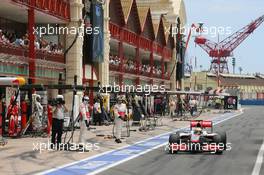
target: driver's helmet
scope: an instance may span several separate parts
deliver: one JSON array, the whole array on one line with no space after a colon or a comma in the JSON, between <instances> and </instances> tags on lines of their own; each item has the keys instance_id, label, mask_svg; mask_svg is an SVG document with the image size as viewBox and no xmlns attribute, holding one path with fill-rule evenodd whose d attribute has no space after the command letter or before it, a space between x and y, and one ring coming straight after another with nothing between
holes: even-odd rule
<instances>
[{"instance_id":1,"label":"driver's helmet","mask_svg":"<svg viewBox=\"0 0 264 175\"><path fill-rule=\"evenodd\" d=\"M194 134L198 134L198 135L202 134L202 128L198 127L194 129Z\"/></svg>"}]
</instances>

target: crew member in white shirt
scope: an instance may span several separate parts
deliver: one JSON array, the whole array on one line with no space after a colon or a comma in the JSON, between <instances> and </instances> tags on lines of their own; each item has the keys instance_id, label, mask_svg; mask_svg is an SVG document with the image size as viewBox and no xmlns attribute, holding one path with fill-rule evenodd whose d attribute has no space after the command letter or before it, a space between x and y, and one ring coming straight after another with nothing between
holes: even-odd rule
<instances>
[{"instance_id":1,"label":"crew member in white shirt","mask_svg":"<svg viewBox=\"0 0 264 175\"><path fill-rule=\"evenodd\" d=\"M68 113L68 109L66 108L64 99L62 95L58 95L56 99L57 103L53 111L52 128L52 140L51 138L52 147L56 145L57 147L58 148L61 142L62 132L63 134L63 128L64 116L67 111Z\"/></svg>"},{"instance_id":2,"label":"crew member in white shirt","mask_svg":"<svg viewBox=\"0 0 264 175\"><path fill-rule=\"evenodd\" d=\"M115 126L115 139L116 137L115 142L117 143L121 143L123 142L119 139L121 139L122 123L125 119L125 118L127 115L127 108L125 103L123 103L123 101L122 97L118 97L117 102L118 103L114 106Z\"/></svg>"}]
</instances>

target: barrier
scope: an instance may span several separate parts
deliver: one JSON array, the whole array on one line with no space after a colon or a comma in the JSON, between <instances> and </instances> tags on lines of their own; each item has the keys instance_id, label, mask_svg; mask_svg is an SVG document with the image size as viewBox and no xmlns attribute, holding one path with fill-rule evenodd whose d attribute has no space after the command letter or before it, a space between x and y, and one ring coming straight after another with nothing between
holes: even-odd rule
<instances>
[{"instance_id":1,"label":"barrier","mask_svg":"<svg viewBox=\"0 0 264 175\"><path fill-rule=\"evenodd\" d=\"M243 105L264 105L264 99L259 100L261 99L249 99L247 100L240 100L240 104Z\"/></svg>"}]
</instances>

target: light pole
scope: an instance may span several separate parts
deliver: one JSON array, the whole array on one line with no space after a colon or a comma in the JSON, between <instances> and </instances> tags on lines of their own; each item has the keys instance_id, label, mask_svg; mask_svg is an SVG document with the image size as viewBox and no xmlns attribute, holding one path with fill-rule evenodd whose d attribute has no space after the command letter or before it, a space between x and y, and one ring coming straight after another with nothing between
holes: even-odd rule
<instances>
[{"instance_id":1,"label":"light pole","mask_svg":"<svg viewBox=\"0 0 264 175\"><path fill-rule=\"evenodd\" d=\"M233 56L232 60L233 72L233 74L235 74L235 70L236 60Z\"/></svg>"}]
</instances>

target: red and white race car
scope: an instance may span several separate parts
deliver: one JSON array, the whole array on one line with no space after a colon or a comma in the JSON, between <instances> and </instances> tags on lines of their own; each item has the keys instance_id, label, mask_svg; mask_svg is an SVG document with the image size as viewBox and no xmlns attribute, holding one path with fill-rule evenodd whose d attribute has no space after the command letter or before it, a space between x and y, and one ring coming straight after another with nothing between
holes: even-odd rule
<instances>
[{"instance_id":1,"label":"red and white race car","mask_svg":"<svg viewBox=\"0 0 264 175\"><path fill-rule=\"evenodd\" d=\"M227 145L227 141L226 132L213 132L213 126L212 121L196 120L192 120L194 121L190 121L190 130L188 131L179 131L170 135L169 138L169 142L167 146L168 149L171 154L176 153L182 151L182 152L186 151L195 153L196 152L209 152L218 154L222 154L225 149L226 151Z\"/></svg>"}]
</instances>

